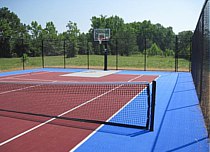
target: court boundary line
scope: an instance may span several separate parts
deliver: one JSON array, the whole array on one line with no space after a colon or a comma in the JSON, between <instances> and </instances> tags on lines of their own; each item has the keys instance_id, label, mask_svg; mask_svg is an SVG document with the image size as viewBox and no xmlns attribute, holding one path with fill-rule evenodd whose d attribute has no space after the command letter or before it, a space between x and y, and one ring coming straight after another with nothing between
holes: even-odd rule
<instances>
[{"instance_id":1,"label":"court boundary line","mask_svg":"<svg viewBox=\"0 0 210 152\"><path fill-rule=\"evenodd\" d=\"M9 91L3 91L3 92L0 92L0 95L2 95L2 94L11 93L11 92L21 91L21 90L24 90L29 88L34 88L34 87L41 86L42 84L32 85L33 86L23 87L23 88L18 88L19 89L9 90ZM58 81L53 81L51 83L54 83ZM10 81L10 82L14 82L14 81ZM1 81L0 81L1 82ZM16 82L16 81L15 81Z\"/></svg>"},{"instance_id":2,"label":"court boundary line","mask_svg":"<svg viewBox=\"0 0 210 152\"><path fill-rule=\"evenodd\" d=\"M47 124L52 121L58 118L52 118L40 124L25 131L4 141L0 143L0 146L2 146L22 136L32 131L41 127L46 124ZM81 104L76 106L76 107L69 109L69 110L62 113L57 116L60 117L70 112L79 108L84 105L86 105L86 104L91 102L111 92L115 90L121 86L121 85L119 86L114 88L109 90L110 91L108 91L93 98ZM138 75L137 77L133 78L126 82L130 82L134 80L143 76L144 75ZM100 126L94 130L93 133L96 131L97 131L97 130ZM91 132L90 136L92 134Z\"/></svg>"},{"instance_id":3,"label":"court boundary line","mask_svg":"<svg viewBox=\"0 0 210 152\"><path fill-rule=\"evenodd\" d=\"M35 87L40 85L41 84L38 85L30 86L17 89L7 91L1 92L0 91L0 95L13 92L24 90L26 89Z\"/></svg>"},{"instance_id":4,"label":"court boundary line","mask_svg":"<svg viewBox=\"0 0 210 152\"><path fill-rule=\"evenodd\" d=\"M39 72L32 72L24 74L20 74L22 75L18 74L11 76L5 76L1 78L1 77L0 75L0 80L7 79L9 79L21 77L25 76L30 75L33 73L33 75L39 75L40 74L51 73L47 71L41 71Z\"/></svg>"},{"instance_id":5,"label":"court boundary line","mask_svg":"<svg viewBox=\"0 0 210 152\"><path fill-rule=\"evenodd\" d=\"M67 81L61 80L52 80L38 79L29 79L15 78L10 78L13 79L20 80L25 81L23 80L30 82L34 82L32 81L38 82L36 81L41 82L55 82L53 81L60 82L67 82ZM20 81L8 81L11 82L22 82ZM69 79L68 82L79 82L77 81L69 81ZM0 78L0 82L3 82L5 81L1 81L1 80Z\"/></svg>"}]
</instances>

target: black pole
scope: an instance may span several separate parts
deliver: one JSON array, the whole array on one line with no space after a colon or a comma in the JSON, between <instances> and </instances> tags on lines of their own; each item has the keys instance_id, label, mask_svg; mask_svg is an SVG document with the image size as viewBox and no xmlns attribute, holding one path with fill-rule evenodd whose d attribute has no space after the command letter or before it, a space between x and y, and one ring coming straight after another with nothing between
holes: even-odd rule
<instances>
[{"instance_id":1,"label":"black pole","mask_svg":"<svg viewBox=\"0 0 210 152\"><path fill-rule=\"evenodd\" d=\"M175 50L174 63L174 70L176 73L176 64L177 50L177 35L175 38Z\"/></svg>"},{"instance_id":2,"label":"black pole","mask_svg":"<svg viewBox=\"0 0 210 152\"><path fill-rule=\"evenodd\" d=\"M116 38L116 70L118 70L118 40Z\"/></svg>"},{"instance_id":3,"label":"black pole","mask_svg":"<svg viewBox=\"0 0 210 152\"><path fill-rule=\"evenodd\" d=\"M203 105L203 99L202 101L203 91L203 69L204 71L203 67L204 69L203 63L204 65L204 60L203 62L204 57L205 45L204 47L205 43L204 42L205 40L204 35L205 37L204 29L205 31L204 27L204 23L205 25L204 20L204 13L202 16L202 27L201 31L202 29L201 38L201 43L202 41L201 45L201 49L200 64L200 68L199 66L200 70L200 86L199 90L200 88L199 92L200 90L199 94L200 93L199 97L201 105Z\"/></svg>"},{"instance_id":4,"label":"black pole","mask_svg":"<svg viewBox=\"0 0 210 152\"><path fill-rule=\"evenodd\" d=\"M65 55L66 57L65 51L66 53L66 47L65 43L66 44L64 39L63 49L64 47L64 70L66 67L66 58Z\"/></svg>"},{"instance_id":5,"label":"black pole","mask_svg":"<svg viewBox=\"0 0 210 152\"><path fill-rule=\"evenodd\" d=\"M175 72L179 71L178 70L177 66L178 68L178 36L176 34L175 45Z\"/></svg>"},{"instance_id":6,"label":"black pole","mask_svg":"<svg viewBox=\"0 0 210 152\"><path fill-rule=\"evenodd\" d=\"M190 39L190 49L189 62L189 73L191 70L191 62L192 50L192 36Z\"/></svg>"},{"instance_id":7,"label":"black pole","mask_svg":"<svg viewBox=\"0 0 210 152\"><path fill-rule=\"evenodd\" d=\"M107 47L107 42L105 42L104 56L104 71L107 71L107 56L108 52Z\"/></svg>"},{"instance_id":8,"label":"black pole","mask_svg":"<svg viewBox=\"0 0 210 152\"><path fill-rule=\"evenodd\" d=\"M144 52L145 50L144 57L144 71L146 71L146 68L147 64L146 66L147 58L146 45L147 45L146 42L146 38L145 36L144 45Z\"/></svg>"},{"instance_id":9,"label":"black pole","mask_svg":"<svg viewBox=\"0 0 210 152\"><path fill-rule=\"evenodd\" d=\"M22 67L23 65L23 70L25 70L25 61L26 59L24 55L25 55L23 43L25 43L22 41L24 41L22 37L21 42L22 48L21 46L22 50L22 61L23 59L22 64L23 64Z\"/></svg>"},{"instance_id":10,"label":"black pole","mask_svg":"<svg viewBox=\"0 0 210 152\"><path fill-rule=\"evenodd\" d=\"M88 40L87 42L86 46L87 44L87 50L86 48L87 52L87 67L89 70L89 53Z\"/></svg>"},{"instance_id":11,"label":"black pole","mask_svg":"<svg viewBox=\"0 0 210 152\"><path fill-rule=\"evenodd\" d=\"M42 40L42 66L44 69L44 40Z\"/></svg>"},{"instance_id":12,"label":"black pole","mask_svg":"<svg viewBox=\"0 0 210 152\"><path fill-rule=\"evenodd\" d=\"M146 88L147 88L147 104L148 106L147 111L147 115L146 128L148 129L149 128L150 120L150 115L151 107L150 100L151 102L150 97L150 85L148 84Z\"/></svg>"},{"instance_id":13,"label":"black pole","mask_svg":"<svg viewBox=\"0 0 210 152\"><path fill-rule=\"evenodd\" d=\"M176 70L178 73L179 69L179 50L177 50L177 57L176 61L177 59L176 64L177 62L176 66ZM178 43L178 45L179 45L179 44ZM179 46L178 47L179 49Z\"/></svg>"},{"instance_id":14,"label":"black pole","mask_svg":"<svg viewBox=\"0 0 210 152\"><path fill-rule=\"evenodd\" d=\"M156 93L156 81L153 81L152 84L152 96L151 111L151 120L150 127L150 131L154 131L154 122L155 108Z\"/></svg>"}]
</instances>

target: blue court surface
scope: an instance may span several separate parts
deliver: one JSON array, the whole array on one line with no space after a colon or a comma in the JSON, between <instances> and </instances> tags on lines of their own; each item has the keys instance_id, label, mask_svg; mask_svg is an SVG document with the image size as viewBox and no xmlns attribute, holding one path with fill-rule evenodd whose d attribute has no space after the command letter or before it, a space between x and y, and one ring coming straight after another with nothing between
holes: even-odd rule
<instances>
[{"instance_id":1,"label":"blue court surface","mask_svg":"<svg viewBox=\"0 0 210 152\"><path fill-rule=\"evenodd\" d=\"M210 151L209 146L209 140L203 117L192 78L191 73L187 72L167 72L145 71L130 71L122 70L117 73L123 75L128 74L137 75L141 74L148 75L157 75L161 76L157 79L156 102L155 112L154 131L151 132L143 130L128 128L105 125L98 130L94 132L78 144L72 151L85 152L101 151L134 152L164 152L168 151L191 152L206 152ZM0 73L0 77L4 76L34 72L44 71L57 72L80 72L87 69L65 69L45 68L43 69L39 69L8 72Z\"/></svg>"}]
</instances>

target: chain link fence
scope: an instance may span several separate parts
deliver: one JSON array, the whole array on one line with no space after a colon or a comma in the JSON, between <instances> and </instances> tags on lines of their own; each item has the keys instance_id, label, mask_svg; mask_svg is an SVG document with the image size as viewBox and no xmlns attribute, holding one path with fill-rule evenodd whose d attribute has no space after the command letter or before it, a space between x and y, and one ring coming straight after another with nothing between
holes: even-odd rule
<instances>
[{"instance_id":1,"label":"chain link fence","mask_svg":"<svg viewBox=\"0 0 210 152\"><path fill-rule=\"evenodd\" d=\"M76 68L99 69L104 69L104 50L106 44L108 51L108 70L112 69L117 70L129 69L142 70L173 71L190 71L190 58L191 54L188 46L191 46L191 41L182 39L177 36L172 40L170 40L170 44L167 48L168 42L163 42L160 46L153 40L144 37L140 38L133 36L128 37L124 38L118 38L112 39L108 42L104 42L100 45L98 42L90 41L83 42L84 44L80 45L69 40L40 40L17 39L1 38L0 43L1 43L0 48L0 71L7 71L24 69L39 68L47 68L51 67L60 68ZM185 50L186 47L189 50Z\"/></svg>"},{"instance_id":2,"label":"chain link fence","mask_svg":"<svg viewBox=\"0 0 210 152\"><path fill-rule=\"evenodd\" d=\"M206 0L196 27L192 40L192 63L191 67L192 75L200 103L204 116L206 122L206 126L208 131L209 136L210 134L210 102L209 97L210 93L209 90L210 62L210 37L209 10L209 0Z\"/></svg>"}]
</instances>

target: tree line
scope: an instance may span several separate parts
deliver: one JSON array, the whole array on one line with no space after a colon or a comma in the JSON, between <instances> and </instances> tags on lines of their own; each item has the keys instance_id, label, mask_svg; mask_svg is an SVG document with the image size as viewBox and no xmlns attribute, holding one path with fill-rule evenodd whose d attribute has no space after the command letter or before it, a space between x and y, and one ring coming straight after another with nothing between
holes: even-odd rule
<instances>
[{"instance_id":1,"label":"tree line","mask_svg":"<svg viewBox=\"0 0 210 152\"><path fill-rule=\"evenodd\" d=\"M165 27L158 23L154 24L149 21L125 23L122 17L116 16L109 16L102 15L98 16L94 16L90 19L91 21L90 29L87 33L81 32L78 28L76 23L69 21L66 26L67 30L59 34L54 24L52 21L46 23L45 27L43 27L36 21L32 21L30 25L23 24L15 13L10 11L8 8L4 7L0 9L0 57L19 57L23 55L23 53L29 56L41 56L41 51L40 46L44 47L45 55L61 55L63 52L63 47L65 46L67 57L74 57L80 54L86 54L88 49L90 54L103 55L103 50L99 44L93 41L93 30L97 28L107 28L111 29L111 37L108 46L109 54L115 55L116 53L123 56L128 56L139 53L144 53L145 49L149 55L173 56L175 53L175 43L176 37L172 27ZM178 34L178 50L180 54L190 55L190 40L193 34L191 31L184 31L179 33Z\"/></svg>"}]
</instances>

